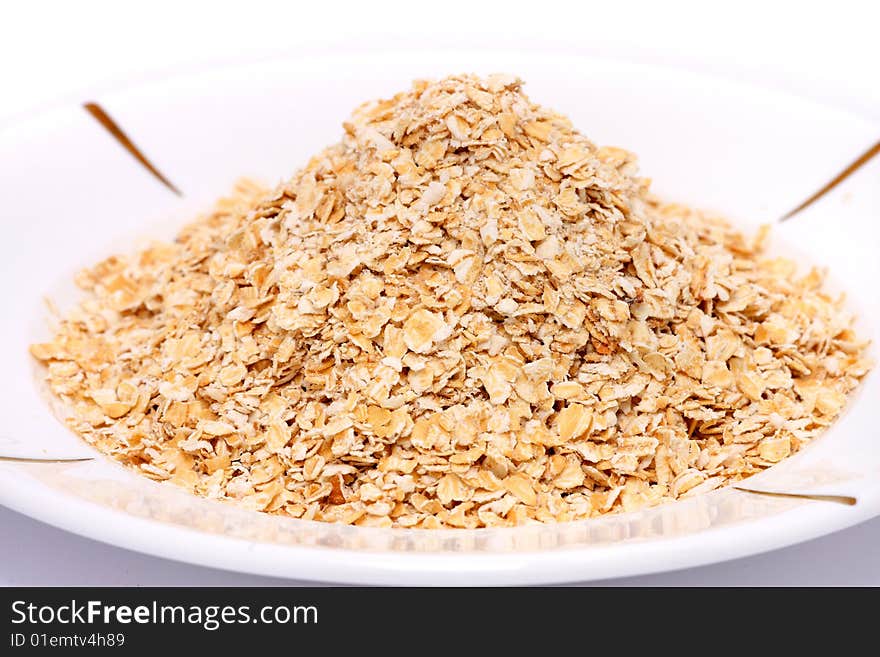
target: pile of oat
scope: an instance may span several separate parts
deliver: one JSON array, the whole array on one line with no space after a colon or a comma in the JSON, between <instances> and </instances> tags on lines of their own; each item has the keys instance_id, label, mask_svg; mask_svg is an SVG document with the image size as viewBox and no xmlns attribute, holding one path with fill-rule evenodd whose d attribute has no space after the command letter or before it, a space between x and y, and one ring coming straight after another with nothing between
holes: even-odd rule
<instances>
[{"instance_id":1,"label":"pile of oat","mask_svg":"<svg viewBox=\"0 0 880 657\"><path fill-rule=\"evenodd\" d=\"M159 244L133 257L112 257L79 276L89 298L62 321L53 342L32 346L33 355L47 363L50 388L70 406L69 426L100 450L158 480L170 480L203 496L238 500L254 509L302 518L380 526L475 527L572 520L700 493L756 473L791 454L832 422L869 366L839 302L823 292L820 272L798 276L791 261L761 258L759 240L747 240L721 220L651 199L630 153L594 146L562 116L530 102L513 76L463 77L416 83L410 91L357 108L340 143L328 148L272 193L245 186L169 244Z\"/></svg>"}]
</instances>

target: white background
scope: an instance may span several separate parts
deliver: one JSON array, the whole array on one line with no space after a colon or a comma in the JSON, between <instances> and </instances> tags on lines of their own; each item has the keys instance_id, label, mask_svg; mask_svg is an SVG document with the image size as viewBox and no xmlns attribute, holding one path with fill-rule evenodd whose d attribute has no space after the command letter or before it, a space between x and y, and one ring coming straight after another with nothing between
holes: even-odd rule
<instances>
[{"instance_id":1,"label":"white background","mask_svg":"<svg viewBox=\"0 0 880 657\"><path fill-rule=\"evenodd\" d=\"M244 0L206 2L11 2L4 4L0 26L0 127L14 124L15 118L58 103L83 100L85 94L185 70L280 56L293 51L336 44L369 48L461 46L574 49L611 58L657 63L742 79L846 107L880 123L880 41L876 34L878 13L874 1L796 2L562 2L535 0L531 2L425 1L301 3ZM0 507L0 585L104 584L109 585L258 585L290 582L210 570L139 555L67 534ZM654 585L681 584L861 584L880 585L880 518L849 530L766 555L672 573L620 580L612 583Z\"/></svg>"}]
</instances>

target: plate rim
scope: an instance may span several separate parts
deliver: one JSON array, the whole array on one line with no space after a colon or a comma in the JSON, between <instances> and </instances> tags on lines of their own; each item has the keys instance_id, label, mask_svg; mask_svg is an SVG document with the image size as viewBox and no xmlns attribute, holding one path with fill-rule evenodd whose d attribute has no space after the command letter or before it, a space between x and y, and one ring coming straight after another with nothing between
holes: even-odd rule
<instances>
[{"instance_id":1,"label":"plate rim","mask_svg":"<svg viewBox=\"0 0 880 657\"><path fill-rule=\"evenodd\" d=\"M275 577L341 584L383 585L529 585L595 581L696 567L764 553L842 530L880 515L880 485L873 495L863 495L855 507L842 507L826 502L811 502L786 511L786 532L781 534L771 531L776 515L722 527L706 529L679 537L630 541L598 546L580 546L528 551L468 553L369 551L269 543L207 532L124 513L86 500L69 498L52 489L47 496L63 500L64 504L42 506L13 488L5 478L0 478L0 503L16 512L71 533L136 552L211 568ZM73 520L79 511L97 511L90 523ZM448 529L441 532L469 531Z\"/></svg>"}]
</instances>

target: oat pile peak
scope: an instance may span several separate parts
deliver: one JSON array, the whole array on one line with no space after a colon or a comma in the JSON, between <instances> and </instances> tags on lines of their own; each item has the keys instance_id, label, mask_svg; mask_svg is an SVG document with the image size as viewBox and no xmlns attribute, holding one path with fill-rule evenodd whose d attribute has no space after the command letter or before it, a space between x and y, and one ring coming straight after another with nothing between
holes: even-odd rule
<instances>
[{"instance_id":1,"label":"oat pile peak","mask_svg":"<svg viewBox=\"0 0 880 657\"><path fill-rule=\"evenodd\" d=\"M369 525L429 528L494 526L569 520L640 507L706 491L762 470L789 455L831 423L869 365L839 301L823 291L820 271L796 276L793 262L761 256L763 233L748 240L720 219L654 199L628 151L594 145L563 116L530 101L515 76L460 76L417 82L406 92L356 108L341 137L273 191L246 186L183 231L175 243L157 245L133 258L113 257L79 276L88 298L63 320L52 342L32 346L32 353L47 364L50 386L71 408L68 424L95 446L156 479L173 481L199 494L295 517Z\"/></svg>"}]
</instances>

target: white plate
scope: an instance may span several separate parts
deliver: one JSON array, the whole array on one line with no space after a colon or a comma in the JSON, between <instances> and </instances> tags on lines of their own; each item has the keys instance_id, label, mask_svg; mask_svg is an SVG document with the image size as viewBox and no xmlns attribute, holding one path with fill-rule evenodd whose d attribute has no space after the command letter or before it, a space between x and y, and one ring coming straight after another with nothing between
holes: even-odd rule
<instances>
[{"instance_id":1,"label":"white plate","mask_svg":"<svg viewBox=\"0 0 880 657\"><path fill-rule=\"evenodd\" d=\"M263 515L194 497L170 485L153 483L98 455L60 425L49 410L26 345L49 337L41 297L47 294L64 306L73 299L71 273L103 256L153 237L165 237L245 174L272 182L287 176L311 154L339 137L341 122L358 102L404 89L412 78L464 71L512 71L525 78L531 98L567 113L595 142L628 147L641 155L642 170L666 196L719 210L746 226L775 221L840 171L880 137L879 128L842 111L768 91L686 73L622 64L570 55L462 51L323 54L180 77L83 100L97 100L185 196L176 197L121 148L81 106L62 107L5 130L0 139L4 234L0 244L4 317L0 347L6 383L1 400L0 454L27 457L96 456L95 460L77 464L0 463L0 503L51 524L116 545L194 563L261 574L340 582L412 584L495 584L560 582L636 574L703 564L776 548L840 529L880 513L880 443L876 434L877 372L868 376L842 419L827 434L798 455L747 481L753 489L855 496L856 506L750 494L729 488L649 510L581 522L510 529L425 531L338 526ZM774 229L774 248L795 252L831 269L833 284L843 290L861 317L860 331L877 341L880 313L877 291L880 201L880 162L872 161L811 207Z\"/></svg>"}]
</instances>

